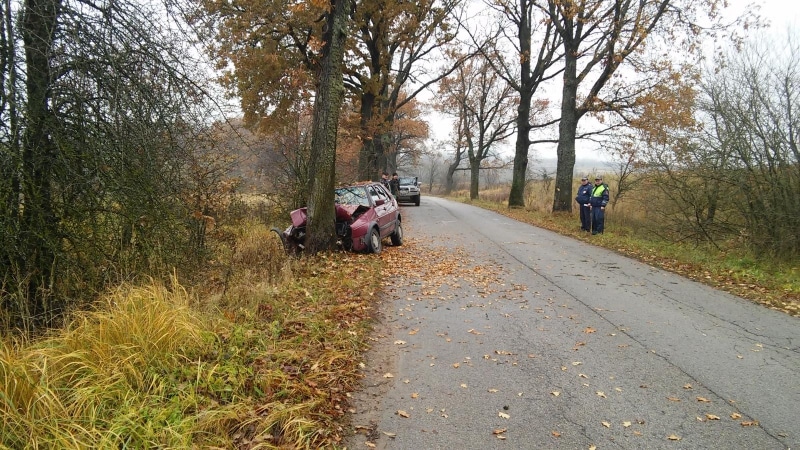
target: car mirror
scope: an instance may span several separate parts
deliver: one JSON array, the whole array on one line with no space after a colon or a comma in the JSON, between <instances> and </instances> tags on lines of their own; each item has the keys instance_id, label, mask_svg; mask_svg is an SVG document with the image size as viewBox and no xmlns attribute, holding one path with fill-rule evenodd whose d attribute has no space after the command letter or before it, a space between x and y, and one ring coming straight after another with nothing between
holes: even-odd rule
<instances>
[{"instance_id":1,"label":"car mirror","mask_svg":"<svg viewBox=\"0 0 800 450\"><path fill-rule=\"evenodd\" d=\"M386 203L384 199L376 199L375 202L376 206L380 206Z\"/></svg>"}]
</instances>

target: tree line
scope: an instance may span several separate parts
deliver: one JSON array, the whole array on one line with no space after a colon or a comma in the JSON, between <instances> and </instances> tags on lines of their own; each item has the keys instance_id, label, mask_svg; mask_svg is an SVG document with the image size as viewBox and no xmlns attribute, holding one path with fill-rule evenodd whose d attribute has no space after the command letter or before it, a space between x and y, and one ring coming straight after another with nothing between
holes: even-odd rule
<instances>
[{"instance_id":1,"label":"tree line","mask_svg":"<svg viewBox=\"0 0 800 450\"><path fill-rule=\"evenodd\" d=\"M113 283L178 267L188 268L203 255L206 234L223 216L240 181L230 173L239 147L257 140L259 171L269 174L273 187L286 186L292 206L309 206L309 252L325 251L335 245L332 192L335 182L372 179L420 158L429 131L422 116L422 93L433 92L437 109L454 117L450 177L464 159L472 172L471 196L478 197L478 171L495 159L497 143L515 139L509 207L524 207L529 150L536 145L556 145L558 157L552 211L572 211L576 141L592 140L625 157L636 181L653 193L651 207L671 237L717 243L735 236L762 252L796 256L798 163L795 139L796 67L788 56L783 66L732 53L715 71L700 72L705 39L718 38L742 45L742 32L758 22L751 14L725 22L722 0L541 0L470 2L463 0L429 0L185 1L2 0L0 30L0 128L2 318L6 326L31 330L53 322L70 307ZM246 133L221 121L211 78L239 101ZM218 78L199 62L198 48L216 64Z\"/></svg>"}]
</instances>

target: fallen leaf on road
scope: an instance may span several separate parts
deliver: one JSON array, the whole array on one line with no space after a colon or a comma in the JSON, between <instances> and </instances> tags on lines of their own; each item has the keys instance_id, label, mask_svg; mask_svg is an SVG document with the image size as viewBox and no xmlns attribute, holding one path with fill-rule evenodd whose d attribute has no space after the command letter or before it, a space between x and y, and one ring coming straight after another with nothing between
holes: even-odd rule
<instances>
[{"instance_id":1,"label":"fallen leaf on road","mask_svg":"<svg viewBox=\"0 0 800 450\"><path fill-rule=\"evenodd\" d=\"M597 396L598 396L602 398L607 398L603 391L598 391L596 392Z\"/></svg>"},{"instance_id":2,"label":"fallen leaf on road","mask_svg":"<svg viewBox=\"0 0 800 450\"><path fill-rule=\"evenodd\" d=\"M459 368L460 366L460 364L459 363L456 363L452 364L452 367L455 368Z\"/></svg>"},{"instance_id":3,"label":"fallen leaf on road","mask_svg":"<svg viewBox=\"0 0 800 450\"><path fill-rule=\"evenodd\" d=\"M622 424L622 426L626 428L631 426L631 422L629 421L623 421Z\"/></svg>"},{"instance_id":4,"label":"fallen leaf on road","mask_svg":"<svg viewBox=\"0 0 800 450\"><path fill-rule=\"evenodd\" d=\"M597 332L595 331L597 330L591 327L587 327L584 331L584 333L589 334Z\"/></svg>"},{"instance_id":5,"label":"fallen leaf on road","mask_svg":"<svg viewBox=\"0 0 800 450\"><path fill-rule=\"evenodd\" d=\"M382 433L387 436L391 438L395 438L397 436L396 433L392 433L383 431Z\"/></svg>"},{"instance_id":6,"label":"fallen leaf on road","mask_svg":"<svg viewBox=\"0 0 800 450\"><path fill-rule=\"evenodd\" d=\"M412 335L414 335L418 333L419 329L413 329L407 334Z\"/></svg>"},{"instance_id":7,"label":"fallen leaf on road","mask_svg":"<svg viewBox=\"0 0 800 450\"><path fill-rule=\"evenodd\" d=\"M406 343L406 341L401 340L398 340L394 341L394 344L397 345L405 345Z\"/></svg>"},{"instance_id":8,"label":"fallen leaf on road","mask_svg":"<svg viewBox=\"0 0 800 450\"><path fill-rule=\"evenodd\" d=\"M692 385L690 384L685 384L683 387L683 388L688 390L692 389Z\"/></svg>"},{"instance_id":9,"label":"fallen leaf on road","mask_svg":"<svg viewBox=\"0 0 800 450\"><path fill-rule=\"evenodd\" d=\"M469 386L465 383L463 383L459 386L462 388L466 388Z\"/></svg>"},{"instance_id":10,"label":"fallen leaf on road","mask_svg":"<svg viewBox=\"0 0 800 450\"><path fill-rule=\"evenodd\" d=\"M394 378L394 375L390 373L387 373L382 376L385 378Z\"/></svg>"},{"instance_id":11,"label":"fallen leaf on road","mask_svg":"<svg viewBox=\"0 0 800 450\"><path fill-rule=\"evenodd\" d=\"M555 437L560 437L561 435L561 433L557 431L551 431L551 434Z\"/></svg>"},{"instance_id":12,"label":"fallen leaf on road","mask_svg":"<svg viewBox=\"0 0 800 450\"><path fill-rule=\"evenodd\" d=\"M577 362L572 362L573 367L574 366L577 366L582 364L582 362L576 361Z\"/></svg>"},{"instance_id":13,"label":"fallen leaf on road","mask_svg":"<svg viewBox=\"0 0 800 450\"><path fill-rule=\"evenodd\" d=\"M552 395L556 397L557 397L561 394L560 393L559 391L555 391L551 392Z\"/></svg>"},{"instance_id":14,"label":"fallen leaf on road","mask_svg":"<svg viewBox=\"0 0 800 450\"><path fill-rule=\"evenodd\" d=\"M507 414L502 412L498 412L498 416L505 419L509 419L510 417L511 416Z\"/></svg>"},{"instance_id":15,"label":"fallen leaf on road","mask_svg":"<svg viewBox=\"0 0 800 450\"><path fill-rule=\"evenodd\" d=\"M506 351L502 350L495 350L495 353L499 355L513 355L513 353L511 352Z\"/></svg>"},{"instance_id":16,"label":"fallen leaf on road","mask_svg":"<svg viewBox=\"0 0 800 450\"><path fill-rule=\"evenodd\" d=\"M681 440L681 437L677 436L673 434L667 437L668 440L677 441Z\"/></svg>"},{"instance_id":17,"label":"fallen leaf on road","mask_svg":"<svg viewBox=\"0 0 800 450\"><path fill-rule=\"evenodd\" d=\"M408 418L411 416L406 411L402 410L399 410L395 413L398 415L404 418Z\"/></svg>"},{"instance_id":18,"label":"fallen leaf on road","mask_svg":"<svg viewBox=\"0 0 800 450\"><path fill-rule=\"evenodd\" d=\"M746 427L752 426L756 426L760 423L757 421L743 421L742 423L741 421L741 426Z\"/></svg>"},{"instance_id":19,"label":"fallen leaf on road","mask_svg":"<svg viewBox=\"0 0 800 450\"><path fill-rule=\"evenodd\" d=\"M608 422L604 421L600 423L605 427L608 428L612 427L610 426L612 425Z\"/></svg>"},{"instance_id":20,"label":"fallen leaf on road","mask_svg":"<svg viewBox=\"0 0 800 450\"><path fill-rule=\"evenodd\" d=\"M680 402L681 400L679 398L675 397L666 397L669 401L676 402Z\"/></svg>"},{"instance_id":21,"label":"fallen leaf on road","mask_svg":"<svg viewBox=\"0 0 800 450\"><path fill-rule=\"evenodd\" d=\"M491 388L493 389L488 389L488 392L492 393L496 393L499 392L498 389L497 389Z\"/></svg>"},{"instance_id":22,"label":"fallen leaf on road","mask_svg":"<svg viewBox=\"0 0 800 450\"><path fill-rule=\"evenodd\" d=\"M708 399L703 397L698 396L696 398L698 402L709 403L712 401Z\"/></svg>"},{"instance_id":23,"label":"fallen leaf on road","mask_svg":"<svg viewBox=\"0 0 800 450\"><path fill-rule=\"evenodd\" d=\"M720 417L712 414L708 414L707 412L706 417L709 420L720 420Z\"/></svg>"},{"instance_id":24,"label":"fallen leaf on road","mask_svg":"<svg viewBox=\"0 0 800 450\"><path fill-rule=\"evenodd\" d=\"M419 394L415 392L416 393L412 393L411 396L412 399L415 399L419 397Z\"/></svg>"},{"instance_id":25,"label":"fallen leaf on road","mask_svg":"<svg viewBox=\"0 0 800 450\"><path fill-rule=\"evenodd\" d=\"M738 419L739 419L743 416L740 415L742 414L736 413L735 412L731 414L730 417L735 420Z\"/></svg>"},{"instance_id":26,"label":"fallen leaf on road","mask_svg":"<svg viewBox=\"0 0 800 450\"><path fill-rule=\"evenodd\" d=\"M496 435L496 439L497 438L501 440L506 440L506 437L502 435L498 435L500 434Z\"/></svg>"},{"instance_id":27,"label":"fallen leaf on road","mask_svg":"<svg viewBox=\"0 0 800 450\"><path fill-rule=\"evenodd\" d=\"M376 448L376 444L372 442L368 441L366 441L365 444L367 447L372 448Z\"/></svg>"},{"instance_id":28,"label":"fallen leaf on road","mask_svg":"<svg viewBox=\"0 0 800 450\"><path fill-rule=\"evenodd\" d=\"M580 374L578 376L585 379L589 377L588 376L582 373L578 373Z\"/></svg>"},{"instance_id":29,"label":"fallen leaf on road","mask_svg":"<svg viewBox=\"0 0 800 450\"><path fill-rule=\"evenodd\" d=\"M497 429L493 430L493 434L496 434L494 435L505 433L507 430L507 428L499 428L501 429Z\"/></svg>"}]
</instances>

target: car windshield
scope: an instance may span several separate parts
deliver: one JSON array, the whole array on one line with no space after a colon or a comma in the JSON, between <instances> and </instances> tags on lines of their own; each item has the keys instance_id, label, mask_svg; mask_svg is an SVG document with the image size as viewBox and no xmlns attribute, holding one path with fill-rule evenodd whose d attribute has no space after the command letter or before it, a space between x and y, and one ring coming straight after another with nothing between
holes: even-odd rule
<instances>
[{"instance_id":1,"label":"car windshield","mask_svg":"<svg viewBox=\"0 0 800 450\"><path fill-rule=\"evenodd\" d=\"M337 204L350 205L370 206L368 195L364 186L354 186L341 188L335 190L335 201Z\"/></svg>"},{"instance_id":2,"label":"car windshield","mask_svg":"<svg viewBox=\"0 0 800 450\"><path fill-rule=\"evenodd\" d=\"M400 177L399 180L399 184L402 185L415 185L416 183L416 178L414 177Z\"/></svg>"}]
</instances>

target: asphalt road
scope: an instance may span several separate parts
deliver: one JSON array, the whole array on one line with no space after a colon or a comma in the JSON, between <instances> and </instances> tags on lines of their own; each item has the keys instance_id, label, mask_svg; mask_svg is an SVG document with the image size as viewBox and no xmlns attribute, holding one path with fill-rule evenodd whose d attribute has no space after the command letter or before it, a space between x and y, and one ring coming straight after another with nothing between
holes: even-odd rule
<instances>
[{"instance_id":1,"label":"asphalt road","mask_svg":"<svg viewBox=\"0 0 800 450\"><path fill-rule=\"evenodd\" d=\"M383 298L383 317L373 336L374 346L365 363L365 389L356 395L352 425L357 434L347 440L347 448L421 449L529 449L684 448L771 449L800 448L800 320L578 240L565 237L472 206L425 196L420 207L402 205L407 246L385 249L386 253L406 251L403 272L386 281ZM418 261L419 271L408 273L412 261Z\"/></svg>"}]
</instances>

